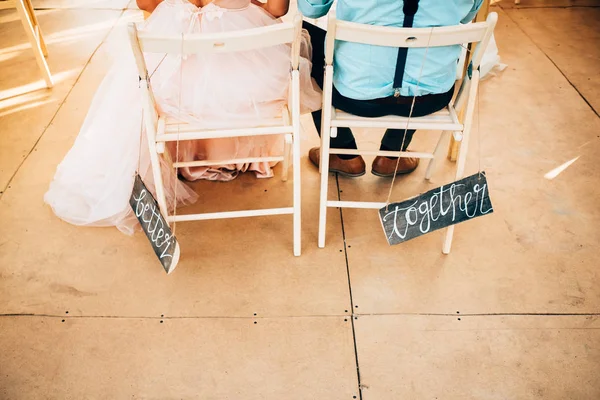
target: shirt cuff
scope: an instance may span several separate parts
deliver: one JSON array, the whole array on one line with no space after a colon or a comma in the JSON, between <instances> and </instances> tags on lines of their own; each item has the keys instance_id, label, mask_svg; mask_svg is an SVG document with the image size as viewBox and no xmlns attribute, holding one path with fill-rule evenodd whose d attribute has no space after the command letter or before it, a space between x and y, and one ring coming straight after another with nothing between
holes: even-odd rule
<instances>
[{"instance_id":1,"label":"shirt cuff","mask_svg":"<svg viewBox=\"0 0 600 400\"><path fill-rule=\"evenodd\" d=\"M330 8L333 3L333 0L298 0L298 8L302 14L306 17L311 18L319 18L327 14Z\"/></svg>"}]
</instances>

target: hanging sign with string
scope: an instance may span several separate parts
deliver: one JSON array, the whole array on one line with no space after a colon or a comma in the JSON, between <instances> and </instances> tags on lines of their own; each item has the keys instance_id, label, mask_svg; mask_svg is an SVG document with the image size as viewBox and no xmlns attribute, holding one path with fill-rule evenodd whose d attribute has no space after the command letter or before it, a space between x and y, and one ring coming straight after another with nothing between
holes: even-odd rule
<instances>
[{"instance_id":1,"label":"hanging sign with string","mask_svg":"<svg viewBox=\"0 0 600 400\"><path fill-rule=\"evenodd\" d=\"M157 202L151 193L147 188L138 174L136 173L133 188L129 203L133 210L155 253L168 275L175 269L179 260L180 251L178 243L168 224L161 213Z\"/></svg>"},{"instance_id":2,"label":"hanging sign with string","mask_svg":"<svg viewBox=\"0 0 600 400\"><path fill-rule=\"evenodd\" d=\"M390 204L390 200L400 159L398 156L394 173L385 206L379 210L379 216L387 240L390 245L395 245L439 229L446 227L493 212L485 172L480 171L476 174L440 187L404 201ZM407 54L406 48L399 48L394 85L398 97L401 88ZM418 9L419 0L404 0L405 27L412 27L412 22L415 14ZM424 67L427 57L434 28L432 26L429 36L416 86L419 87ZM416 99L416 94L413 98L405 129L400 151L404 151L404 144L409 127Z\"/></svg>"},{"instance_id":3,"label":"hanging sign with string","mask_svg":"<svg viewBox=\"0 0 600 400\"><path fill-rule=\"evenodd\" d=\"M144 119L145 113L142 108L142 114L140 130L140 143L138 157L138 164L131 195L130 196L129 203L133 211L149 241L157 257L161 263L165 271L169 274L174 270L178 263L180 255L180 248L175 236L174 226L172 231L164 216L169 210L161 210L159 205L152 193L145 184L139 174L142 152L142 137L144 133ZM145 61L137 43L133 46L135 57L136 55L139 66L144 70L139 72L146 78L139 77L140 84L146 83L146 88L145 95L150 95L152 89L150 83L151 78L158 69L167 56L166 53L151 74L146 71ZM175 184L174 207L176 211L177 191L177 184ZM179 148L177 145L177 157Z\"/></svg>"},{"instance_id":4,"label":"hanging sign with string","mask_svg":"<svg viewBox=\"0 0 600 400\"><path fill-rule=\"evenodd\" d=\"M493 212L485 172L482 171L471 176L429 191L418 196L401 202L389 204L379 210L379 216L389 245L395 245L439 229L443 228Z\"/></svg>"}]
</instances>

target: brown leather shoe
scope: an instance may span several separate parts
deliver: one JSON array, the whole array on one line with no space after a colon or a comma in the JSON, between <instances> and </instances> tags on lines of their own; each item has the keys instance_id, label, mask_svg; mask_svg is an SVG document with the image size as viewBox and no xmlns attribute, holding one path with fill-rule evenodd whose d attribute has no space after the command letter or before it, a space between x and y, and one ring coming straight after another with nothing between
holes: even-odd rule
<instances>
[{"instance_id":1,"label":"brown leather shoe","mask_svg":"<svg viewBox=\"0 0 600 400\"><path fill-rule=\"evenodd\" d=\"M374 160L372 166L372 174L381 177L393 177L396 168L397 158L392 159L384 156L377 156ZM403 158L399 161L396 175L407 174L413 172L418 167L420 160L417 158Z\"/></svg>"},{"instance_id":2,"label":"brown leather shoe","mask_svg":"<svg viewBox=\"0 0 600 400\"><path fill-rule=\"evenodd\" d=\"M330 154L329 167L330 172L334 172L347 177L359 177L365 174L366 170L366 166L363 158L360 156L350 159L341 159L338 155ZM320 147L316 147L309 150L309 159L313 165L319 167L320 157Z\"/></svg>"}]
</instances>

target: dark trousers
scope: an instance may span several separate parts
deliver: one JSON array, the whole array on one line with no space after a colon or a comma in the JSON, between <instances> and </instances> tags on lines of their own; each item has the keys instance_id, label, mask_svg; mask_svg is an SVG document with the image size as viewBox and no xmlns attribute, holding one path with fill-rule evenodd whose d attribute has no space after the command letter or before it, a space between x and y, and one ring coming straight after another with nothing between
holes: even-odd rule
<instances>
[{"instance_id":1,"label":"dark trousers","mask_svg":"<svg viewBox=\"0 0 600 400\"><path fill-rule=\"evenodd\" d=\"M378 117L393 115L409 117L413 97L394 97L371 100L357 100L345 97L333 87L332 104L336 108L354 115L364 117ZM319 86L323 89L324 71L325 39L326 31L307 22L303 22L303 27L309 32L313 49L312 70L311 74ZM417 117L428 115L446 107L452 98L454 87L446 93L420 96L419 101L415 103L412 116ZM380 149L392 151L406 150L412 139L415 130L406 130L406 136L403 140L405 129L388 129L382 139ZM350 128L340 127L336 138L331 138L331 146L335 148L356 149L356 143ZM321 110L312 113L313 119L318 132L321 133Z\"/></svg>"}]
</instances>

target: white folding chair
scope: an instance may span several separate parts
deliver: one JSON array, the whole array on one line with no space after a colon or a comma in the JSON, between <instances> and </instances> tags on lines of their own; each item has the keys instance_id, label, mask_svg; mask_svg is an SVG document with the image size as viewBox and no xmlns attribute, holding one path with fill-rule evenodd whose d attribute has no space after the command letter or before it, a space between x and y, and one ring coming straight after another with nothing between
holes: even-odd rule
<instances>
[{"instance_id":1,"label":"white folding chair","mask_svg":"<svg viewBox=\"0 0 600 400\"><path fill-rule=\"evenodd\" d=\"M380 209L387 204L383 202L369 202L328 200L328 162L330 154L367 155L426 158L430 159L425 178L430 179L436 159L441 155L442 149L441 142L452 132L456 141L462 141L459 157L456 166L456 179L463 177L479 79L479 67L483 54L497 22L497 13L491 13L485 22L446 27L426 28L402 28L367 25L338 20L330 14L326 39L326 61L323 96L320 169L321 175L319 228L318 243L319 247L324 247L325 241L327 207ZM365 118L352 115L335 109L332 104L334 40L398 48L402 47L419 48L479 43L473 56L469 72L463 79L456 99L442 110L427 116L410 118L394 116L389 116L378 118ZM330 138L336 137L338 127L361 128L387 128L443 131L433 153L415 152L367 151L330 148ZM453 233L453 226L447 228L442 251L447 255L450 250ZM466 104L463 122L459 121L458 114Z\"/></svg>"},{"instance_id":2,"label":"white folding chair","mask_svg":"<svg viewBox=\"0 0 600 400\"><path fill-rule=\"evenodd\" d=\"M301 252L301 207L300 146L300 107L299 58L302 19L299 15L291 22L276 24L271 26L216 34L193 34L181 36L159 36L137 30L135 23L130 25L129 32L133 50L138 68L143 96L144 121L156 191L157 201L162 212L169 223L177 222L272 215L293 214L293 254L299 256ZM233 125L206 126L181 123L158 113L143 53L186 54L239 52L278 45L291 43L290 101L279 118L248 122L247 126ZM165 142L171 142L215 138L257 136L260 135L283 135L285 140L281 156L179 162L171 163L174 168L242 163L283 161L282 180L287 180L290 158L293 171L293 198L291 207L261 209L178 215L169 215L161 171L160 157L165 157L169 163L168 151L165 155Z\"/></svg>"}]
</instances>

